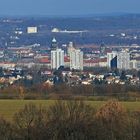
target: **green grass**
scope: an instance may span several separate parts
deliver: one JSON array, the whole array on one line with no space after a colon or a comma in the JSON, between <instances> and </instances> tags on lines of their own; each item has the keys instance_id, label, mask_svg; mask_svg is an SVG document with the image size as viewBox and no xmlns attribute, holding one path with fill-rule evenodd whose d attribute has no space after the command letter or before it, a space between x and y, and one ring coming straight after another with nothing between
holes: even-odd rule
<instances>
[{"instance_id":1,"label":"green grass","mask_svg":"<svg viewBox=\"0 0 140 140\"><path fill-rule=\"evenodd\" d=\"M8 120L12 120L13 115L17 112L24 107L24 105L31 103L38 105L41 105L46 107L52 104L53 103L55 102L51 100L0 100L0 116L1 116L6 119ZM140 109L140 102L122 102L123 105L129 110L135 110ZM106 102L104 101L87 101L85 102L96 108L98 108Z\"/></svg>"},{"instance_id":2,"label":"green grass","mask_svg":"<svg viewBox=\"0 0 140 140\"><path fill-rule=\"evenodd\" d=\"M53 101L45 100L0 100L0 116L2 116L4 118L8 120L12 120L13 115L21 109L24 108L25 105L31 103L38 105L47 106L53 103L51 102Z\"/></svg>"}]
</instances>

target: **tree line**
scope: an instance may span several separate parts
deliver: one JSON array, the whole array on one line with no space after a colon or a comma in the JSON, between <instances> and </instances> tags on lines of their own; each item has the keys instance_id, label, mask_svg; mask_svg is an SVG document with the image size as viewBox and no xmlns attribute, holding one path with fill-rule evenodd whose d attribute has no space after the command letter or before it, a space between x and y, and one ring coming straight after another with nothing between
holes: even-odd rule
<instances>
[{"instance_id":1,"label":"tree line","mask_svg":"<svg viewBox=\"0 0 140 140\"><path fill-rule=\"evenodd\" d=\"M0 118L0 140L140 140L140 110L135 111L131 112L127 111L121 104L121 103L115 100L110 100L103 105L98 109L97 109L83 101L57 101L53 104L46 108L42 106L37 106L33 104L29 104L15 114L12 121L8 122L4 119Z\"/></svg>"},{"instance_id":2,"label":"tree line","mask_svg":"<svg viewBox=\"0 0 140 140\"><path fill-rule=\"evenodd\" d=\"M73 99L79 96L81 96L85 99L87 99L87 97L97 97L97 96L109 98L107 97L114 97L118 99L119 100L132 101L136 101L140 100L140 85L120 85L114 84L108 85L104 84L100 85L80 85L70 86L66 84L54 85L53 86L46 83L44 84L38 84L27 88L22 85L13 85L0 90L0 98L3 99L46 99Z\"/></svg>"}]
</instances>

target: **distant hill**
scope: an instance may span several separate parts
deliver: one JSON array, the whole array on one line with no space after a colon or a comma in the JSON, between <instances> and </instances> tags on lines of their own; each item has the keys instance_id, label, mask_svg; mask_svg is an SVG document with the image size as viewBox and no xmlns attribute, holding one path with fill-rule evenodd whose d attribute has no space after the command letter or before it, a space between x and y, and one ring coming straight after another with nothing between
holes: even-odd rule
<instances>
[{"instance_id":1,"label":"distant hill","mask_svg":"<svg viewBox=\"0 0 140 140\"><path fill-rule=\"evenodd\" d=\"M3 46L4 42L3 40L8 38L10 43L9 35L13 35L14 29L18 28L23 30L24 34L20 36L20 40L16 40L14 46L28 45L36 43L40 43L43 46L49 46L51 42L51 39L55 36L59 42L60 44L67 43L70 41L74 41L77 44L101 44L103 41L105 44L112 45L123 45L140 44L140 14L122 13L112 13L108 14L100 14L81 16L67 16L59 17L55 16L45 17L38 16L28 17L14 17L6 18L4 17L0 18L0 35L5 38L0 40L0 46ZM26 29L30 26L37 26L38 28L39 33L35 35L30 35L26 34ZM84 31L86 30L90 32L88 32L74 34L66 32L60 33L53 33L50 31L54 28L57 28L62 31ZM126 33L124 34L129 35L126 38L121 36L121 33ZM9 20L9 22L3 22L4 18Z\"/></svg>"}]
</instances>

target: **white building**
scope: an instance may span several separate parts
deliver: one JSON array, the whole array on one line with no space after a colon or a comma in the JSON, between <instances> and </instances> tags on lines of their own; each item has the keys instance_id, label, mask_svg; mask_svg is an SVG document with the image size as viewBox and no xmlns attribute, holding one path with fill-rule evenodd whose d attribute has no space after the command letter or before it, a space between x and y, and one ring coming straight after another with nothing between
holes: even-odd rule
<instances>
[{"instance_id":1,"label":"white building","mask_svg":"<svg viewBox=\"0 0 140 140\"><path fill-rule=\"evenodd\" d=\"M140 60L138 59L133 59L135 60L131 60L130 63L130 69L133 69L140 70Z\"/></svg>"},{"instance_id":2,"label":"white building","mask_svg":"<svg viewBox=\"0 0 140 140\"><path fill-rule=\"evenodd\" d=\"M28 34L37 33L38 31L37 32L37 27L27 27L27 32Z\"/></svg>"},{"instance_id":3,"label":"white building","mask_svg":"<svg viewBox=\"0 0 140 140\"><path fill-rule=\"evenodd\" d=\"M0 68L7 69L11 68L15 68L16 66L16 64L15 63L5 62L0 62Z\"/></svg>"},{"instance_id":4,"label":"white building","mask_svg":"<svg viewBox=\"0 0 140 140\"><path fill-rule=\"evenodd\" d=\"M130 63L130 69L137 69L137 60L131 60Z\"/></svg>"},{"instance_id":5,"label":"white building","mask_svg":"<svg viewBox=\"0 0 140 140\"><path fill-rule=\"evenodd\" d=\"M3 58L4 56L4 51L0 51L0 58Z\"/></svg>"},{"instance_id":6,"label":"white building","mask_svg":"<svg viewBox=\"0 0 140 140\"><path fill-rule=\"evenodd\" d=\"M107 67L110 68L111 68L111 60L117 56L117 52L110 52L112 53L107 53Z\"/></svg>"},{"instance_id":7,"label":"white building","mask_svg":"<svg viewBox=\"0 0 140 140\"><path fill-rule=\"evenodd\" d=\"M71 69L79 70L83 70L83 52L82 51L78 49L79 50L76 49L74 49L70 51L70 69L73 70Z\"/></svg>"},{"instance_id":8,"label":"white building","mask_svg":"<svg viewBox=\"0 0 140 140\"><path fill-rule=\"evenodd\" d=\"M61 66L64 66L64 51L62 49L58 49L58 47L56 50L52 50L51 53L51 68L53 69L57 69Z\"/></svg>"},{"instance_id":9,"label":"white building","mask_svg":"<svg viewBox=\"0 0 140 140\"><path fill-rule=\"evenodd\" d=\"M118 52L117 57L117 67L118 69L122 69L126 70L130 69L130 53L124 51L122 52Z\"/></svg>"},{"instance_id":10,"label":"white building","mask_svg":"<svg viewBox=\"0 0 140 140\"><path fill-rule=\"evenodd\" d=\"M140 70L140 60L137 60L137 70Z\"/></svg>"},{"instance_id":11,"label":"white building","mask_svg":"<svg viewBox=\"0 0 140 140\"><path fill-rule=\"evenodd\" d=\"M68 56L70 56L70 52L74 50L75 50L73 42L69 42L68 48L67 51Z\"/></svg>"}]
</instances>

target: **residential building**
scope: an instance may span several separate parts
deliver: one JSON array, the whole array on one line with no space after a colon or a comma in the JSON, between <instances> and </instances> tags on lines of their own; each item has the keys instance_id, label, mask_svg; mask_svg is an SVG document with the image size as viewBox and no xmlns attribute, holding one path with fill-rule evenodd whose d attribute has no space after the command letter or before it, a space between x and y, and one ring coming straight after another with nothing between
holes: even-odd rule
<instances>
[{"instance_id":1,"label":"residential building","mask_svg":"<svg viewBox=\"0 0 140 140\"><path fill-rule=\"evenodd\" d=\"M120 69L126 70L130 69L130 53L124 51L122 52L118 52L117 57L117 68Z\"/></svg>"},{"instance_id":2,"label":"residential building","mask_svg":"<svg viewBox=\"0 0 140 140\"><path fill-rule=\"evenodd\" d=\"M57 69L61 66L64 66L64 51L62 49L58 49L58 47L56 50L52 50L51 53L51 69Z\"/></svg>"},{"instance_id":3,"label":"residential building","mask_svg":"<svg viewBox=\"0 0 140 140\"><path fill-rule=\"evenodd\" d=\"M73 69L78 70L83 70L83 52L82 51L78 49L73 49L75 50L71 50L70 53L70 69L73 70Z\"/></svg>"},{"instance_id":4,"label":"residential building","mask_svg":"<svg viewBox=\"0 0 140 140\"><path fill-rule=\"evenodd\" d=\"M69 42L68 48L67 51L68 56L70 56L70 52L74 50L75 50L73 42Z\"/></svg>"},{"instance_id":5,"label":"residential building","mask_svg":"<svg viewBox=\"0 0 140 140\"><path fill-rule=\"evenodd\" d=\"M137 60L133 59L135 60L131 60L130 63L130 69L137 69Z\"/></svg>"},{"instance_id":6,"label":"residential building","mask_svg":"<svg viewBox=\"0 0 140 140\"><path fill-rule=\"evenodd\" d=\"M115 66L117 67L114 61L111 61L117 56L117 52L110 52L112 53L107 53L107 64L108 68L111 68ZM116 61L116 63L117 63L117 62Z\"/></svg>"}]
</instances>

